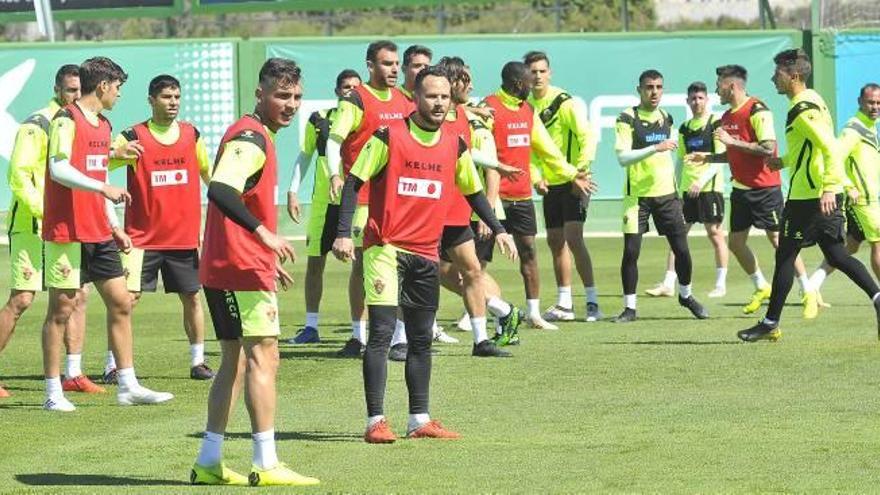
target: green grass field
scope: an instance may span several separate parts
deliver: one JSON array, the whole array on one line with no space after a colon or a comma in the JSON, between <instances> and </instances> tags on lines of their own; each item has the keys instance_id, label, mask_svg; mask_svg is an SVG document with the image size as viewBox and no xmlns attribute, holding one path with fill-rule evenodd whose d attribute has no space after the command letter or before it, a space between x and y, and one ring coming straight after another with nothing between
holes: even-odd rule
<instances>
[{"instance_id":1,"label":"green grass field","mask_svg":"<svg viewBox=\"0 0 880 495\"><path fill-rule=\"evenodd\" d=\"M364 411L360 361L335 359L335 352L348 336L346 266L330 261L325 295L321 345L302 347L282 345L277 428L280 456L301 472L321 478L321 486L304 492L508 493L579 492L876 492L880 483L880 431L878 427L880 354L873 311L862 294L839 273L826 282L824 297L832 306L813 321L802 321L795 288L783 318L783 339L775 344L737 344L735 332L756 320L739 312L752 287L738 266L731 266L727 299L704 299L714 277L711 249L703 238L692 238L696 294L708 305L713 319L695 322L674 300L639 298L640 322L628 325L572 323L553 333L526 330L512 360L484 360L470 357L470 334L454 333L463 343L444 347L434 361L432 414L463 434L460 442L400 441L387 447L363 444ZM188 487L188 476L204 425L207 384L188 380L188 352L176 297L156 295L145 297L135 316L136 368L145 385L175 393L176 399L165 406L126 408L116 406L114 394L92 397L68 395L79 409L73 414L50 414L39 409L43 398L39 329L45 310L44 297L25 315L12 342L0 358L0 375L15 396L0 402L0 493L209 493L235 491ZM592 239L602 308L608 317L620 311L619 239ZM246 410L240 405L230 426L225 453L229 466L247 472L251 447ZM90 375L101 372L105 342L101 304L95 298L90 310L84 367ZM402 364L391 363L386 407L391 425L402 434L407 413ZM640 291L662 276L665 241L647 238L643 249ZM290 337L304 320L301 286L281 296L284 337ZM524 300L518 273L514 264L497 260L493 270L514 302ZM548 253L542 240L543 305L556 298ZM447 327L461 312L461 302L444 292L440 318ZM769 277L772 270L771 254L764 238L753 238ZM217 344L208 342L211 364L217 364ZM807 252L808 267L817 265L818 250ZM295 266L297 282L302 282L304 262ZM6 280L7 255L0 262Z\"/></svg>"}]
</instances>

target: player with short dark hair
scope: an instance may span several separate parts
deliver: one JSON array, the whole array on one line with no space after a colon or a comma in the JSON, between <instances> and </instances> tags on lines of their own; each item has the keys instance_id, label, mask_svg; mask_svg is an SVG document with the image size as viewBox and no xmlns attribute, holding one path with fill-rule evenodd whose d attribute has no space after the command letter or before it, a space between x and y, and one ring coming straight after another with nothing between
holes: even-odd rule
<instances>
[{"instance_id":1,"label":"player with short dark hair","mask_svg":"<svg viewBox=\"0 0 880 495\"><path fill-rule=\"evenodd\" d=\"M277 158L274 140L277 132L290 124L302 101L301 70L291 59L269 58L260 69L254 113L243 116L228 128L221 141L208 190L209 201L200 269L200 275L217 338L221 347L221 363L209 393L207 422L200 450L190 476L191 484L268 486L273 485L300 486L319 484L319 480L298 474L279 461L275 445L276 377L279 364L278 341L280 330L277 290L278 281L286 289L293 281L281 264L295 256L289 243L277 235L275 192L277 185ZM243 385L250 419L253 443L252 469L247 478L227 468L223 462L222 447L229 419Z\"/></svg>"},{"instance_id":2,"label":"player with short dark hair","mask_svg":"<svg viewBox=\"0 0 880 495\"><path fill-rule=\"evenodd\" d=\"M576 268L585 292L585 320L589 322L598 321L602 316L598 303L598 295L594 278L592 260L584 240L583 231L589 205L589 196L582 198L573 194L570 181L554 173L552 168L545 166L544 160L538 160L537 166L541 173L541 179L536 185L537 192L544 196L542 203L548 245L551 251L557 288L557 303L547 309L543 316L546 321L572 321L576 317L572 299L571 274L571 259L574 258ZM557 147L564 153L566 161L573 165L581 172L589 174L591 164L595 157L597 140L586 118L587 110L584 101L551 84L552 72L549 59L544 52L531 51L522 58L534 77L535 82L528 100L547 129Z\"/></svg>"},{"instance_id":3,"label":"player with short dark hair","mask_svg":"<svg viewBox=\"0 0 880 495\"><path fill-rule=\"evenodd\" d=\"M673 136L673 118L660 107L664 86L662 73L651 68L640 75L637 89L640 99L639 105L626 110L619 115L615 129L616 139L615 148L620 165L625 169L623 212L624 249L621 264L621 274L624 298L624 309L613 321L619 324L637 320L636 308L638 275L638 262L643 234L648 231L648 218L652 218L659 235L665 236L675 256L675 269L679 282L679 304L687 309L698 319L708 318L708 312L693 296L691 284L692 267L681 200L677 194L675 183L675 167L671 153L678 145L678 140Z\"/></svg>"},{"instance_id":4,"label":"player with short dark hair","mask_svg":"<svg viewBox=\"0 0 880 495\"><path fill-rule=\"evenodd\" d=\"M714 289L709 292L708 298L722 298L726 293L726 279L728 259L728 252L722 223L724 215L724 194L725 183L721 163L708 163L696 164L687 157L694 153L723 153L724 146L713 132L720 126L720 120L707 109L709 103L706 84L698 80L690 84L687 89L687 103L693 116L679 127L678 162L679 191L682 195L684 218L689 232L694 223L702 223L715 252L716 275ZM663 282L645 292L652 296L673 296L676 277L674 266L674 254L670 251L667 260L666 273Z\"/></svg>"},{"instance_id":5,"label":"player with short dark hair","mask_svg":"<svg viewBox=\"0 0 880 495\"><path fill-rule=\"evenodd\" d=\"M801 48L781 51L773 59L776 66L772 80L779 93L787 96L791 100L786 122L786 156L768 159L768 165L775 170L790 166L790 185L782 219L782 232L776 254L771 297L765 317L755 325L736 334L742 341L777 340L781 337L779 324L783 307L793 282L795 259L802 248L818 244L829 265L843 272L871 298L878 320L878 336L880 336L880 289L863 264L849 254L844 245L845 218L843 213L844 187L848 185L843 156L835 136L832 117L822 97L806 85L813 69L808 56ZM851 188L850 193L857 198L857 191Z\"/></svg>"},{"instance_id":6,"label":"player with short dark hair","mask_svg":"<svg viewBox=\"0 0 880 495\"><path fill-rule=\"evenodd\" d=\"M429 415L429 386L431 371L432 326L439 300L438 247L453 187L459 189L479 216L491 226L502 251L516 257L516 248L494 215L481 189L480 181L466 144L459 133L449 132L443 127L451 96L450 84L443 69L429 66L417 76L414 91L415 112L402 121L392 121L376 130L361 151L346 180L341 204L338 237L334 243L334 254L341 259L351 259L354 254L351 229L357 194L367 180L371 182L369 216L364 244L364 267L370 330L363 365L368 420L364 440L369 443L390 443L397 440L384 417L383 406L387 376L387 359L398 307L402 310L409 343L406 364L406 380L409 393L409 418L407 432L408 438L459 438L458 434L446 429Z\"/></svg>"},{"instance_id":7,"label":"player with short dark hair","mask_svg":"<svg viewBox=\"0 0 880 495\"><path fill-rule=\"evenodd\" d=\"M404 83L398 88L408 99L412 100L412 94L416 77L420 71L431 64L433 53L431 49L422 45L410 45L404 52L402 60L402 67L404 75Z\"/></svg>"},{"instance_id":8,"label":"player with short dark hair","mask_svg":"<svg viewBox=\"0 0 880 495\"><path fill-rule=\"evenodd\" d=\"M339 198L330 200L330 176L327 157L327 145L330 130L338 115L338 109L335 107L313 112L309 117L304 134L304 143L296 162L295 169L288 194L288 213L294 222L300 223L300 208L297 196L300 180L305 174L316 152L314 182L307 228L306 246L307 264L304 286L306 313L306 321L302 330L287 342L295 344L309 343L318 337L319 312L323 291L323 277L327 255L331 251L332 243L335 239L339 210ZM361 79L357 72L347 68L338 74L334 91L338 98L343 98L361 84Z\"/></svg>"},{"instance_id":9,"label":"player with short dark hair","mask_svg":"<svg viewBox=\"0 0 880 495\"><path fill-rule=\"evenodd\" d=\"M12 196L7 222L11 267L10 297L0 312L0 353L4 349L11 338L18 320L32 304L37 292L44 291L43 274L44 245L41 235L41 221L43 214L44 187L50 122L57 112L80 97L79 65L67 64L58 69L55 77L54 96L47 106L31 114L21 125L17 131L9 164L8 181ZM87 290L82 288L78 294L78 300L64 332L64 344L67 350L65 377L61 384L64 391L79 391L89 393L101 393L105 390L92 382L82 371L82 351L85 332L85 309ZM9 397L10 393L0 386L0 398Z\"/></svg>"},{"instance_id":10,"label":"player with short dark hair","mask_svg":"<svg viewBox=\"0 0 880 495\"><path fill-rule=\"evenodd\" d=\"M204 142L198 129L190 123L178 120L181 102L181 83L171 75L163 74L153 78L148 85L148 102L151 108L151 118L126 129L116 137L113 146L117 159L111 160L110 170L127 165L127 189L133 198L125 213L125 231L132 241L132 251L123 254L122 259L133 307L137 305L143 292L156 292L160 270L166 293L177 293L183 308L183 326L190 345L190 379L209 380L215 375L205 362L204 347L204 315L199 295L200 287L198 275L201 222L201 191L199 176L205 183L209 182L211 165Z\"/></svg>"},{"instance_id":11,"label":"player with short dark hair","mask_svg":"<svg viewBox=\"0 0 880 495\"><path fill-rule=\"evenodd\" d=\"M113 205L130 201L130 196L125 190L108 184L108 160L115 156L111 151L111 125L102 113L113 108L120 94L120 87L127 77L121 67L107 57L94 57L83 62L79 69L83 97L58 111L50 126L48 153L48 174L45 181L43 228L42 235L45 242L46 284L49 288L49 303L43 330L43 355L47 397L43 408L52 411L70 412L76 409L63 395L59 378L58 355L62 334L76 306L79 292L83 285L92 281L107 307L107 323L110 345L119 365L117 400L120 405L149 404L165 402L173 398L173 394L156 392L139 385L133 366L131 304L118 251L131 249L131 240L120 227Z\"/></svg>"}]
</instances>

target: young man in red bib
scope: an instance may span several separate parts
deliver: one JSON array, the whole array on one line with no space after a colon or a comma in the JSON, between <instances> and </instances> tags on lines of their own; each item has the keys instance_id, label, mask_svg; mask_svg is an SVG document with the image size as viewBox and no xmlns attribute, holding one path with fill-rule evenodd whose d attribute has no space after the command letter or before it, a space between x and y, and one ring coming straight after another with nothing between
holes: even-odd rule
<instances>
[{"instance_id":1,"label":"young man in red bib","mask_svg":"<svg viewBox=\"0 0 880 495\"><path fill-rule=\"evenodd\" d=\"M212 379L214 375L204 359L204 317L199 295L198 264L201 223L201 191L199 177L207 183L210 173L210 164L205 145L198 130L191 124L177 120L180 107L181 93L179 80L169 75L159 75L151 81L148 88L148 101L153 112L150 119L125 130L113 141L116 154L125 158L111 161L111 169L127 165L127 182L132 201L125 214L125 231L132 241L133 249L122 257L129 289L135 306L144 292L156 292L160 270L166 293L177 293L183 306L183 323L190 345L190 378L200 380Z\"/></svg>"},{"instance_id":2,"label":"young man in red bib","mask_svg":"<svg viewBox=\"0 0 880 495\"><path fill-rule=\"evenodd\" d=\"M45 180L43 231L46 254L46 284L49 289L49 302L43 330L43 351L47 397L43 408L53 411L72 411L76 408L65 398L61 390L58 365L61 337L76 305L78 289L89 282L93 282L107 308L107 320L110 345L119 366L117 399L120 405L161 403L173 398L172 394L151 391L138 383L133 366L131 315L131 303L125 284L119 249L130 250L131 241L118 224L113 204L131 201L126 191L106 183L110 157L111 125L101 113L114 107L127 76L116 63L104 56L86 60L80 67L82 96L77 102L67 105L56 114L50 126L48 161L49 171Z\"/></svg>"},{"instance_id":3,"label":"young man in red bib","mask_svg":"<svg viewBox=\"0 0 880 495\"><path fill-rule=\"evenodd\" d=\"M221 347L221 363L209 393L207 424L201 447L190 478L192 484L265 486L270 485L302 486L318 484L319 480L298 474L279 461L275 446L276 375L279 363L278 340L280 330L277 296L277 279L285 289L293 281L280 264L295 257L292 247L276 234L277 222L275 199L277 184L277 159L274 141L277 131L290 124L301 103L302 91L300 68L291 60L271 57L261 68L256 93L257 103L253 114L243 116L227 130L222 139L208 190L209 201L200 270L200 275L217 338ZM224 436L231 412L243 385L253 436L253 459L248 479L224 466L222 454Z\"/></svg>"},{"instance_id":4,"label":"young man in red bib","mask_svg":"<svg viewBox=\"0 0 880 495\"><path fill-rule=\"evenodd\" d=\"M439 422L431 420L428 410L431 360L432 326L439 300L438 247L453 189L458 188L478 215L491 226L501 250L515 257L516 249L510 237L498 221L481 189L480 180L466 145L459 134L443 130L442 126L450 105L450 85L444 70L429 66L418 75L414 91L416 110L409 118L380 127L365 145L346 180L342 196L338 237L333 246L335 256L346 260L356 256L351 234L356 198L366 181L371 181L369 214L364 241L364 286L369 314L370 331L363 366L368 421L364 440L369 443L390 443L397 440L384 417L383 403L387 374L387 357L398 308L402 309L409 344L405 370L409 399L409 418L407 433L408 438L458 438L459 434L445 429Z\"/></svg>"},{"instance_id":5,"label":"young man in red bib","mask_svg":"<svg viewBox=\"0 0 880 495\"><path fill-rule=\"evenodd\" d=\"M339 100L337 118L330 129L330 138L327 143L327 156L331 177L331 200L338 198L341 192L343 177L348 174L362 148L379 126L402 119L411 112L412 104L396 86L400 67L397 45L390 41L382 40L371 43L367 48L366 61L369 77L367 81ZM346 343L341 352L343 356L358 357L366 340L366 315L364 305L362 256L356 256L353 263L349 286L349 299L352 323L352 336ZM361 189L358 199L358 207L354 217L353 231L355 247L361 252L368 209L369 187ZM317 336L309 342L317 342Z\"/></svg>"}]
</instances>

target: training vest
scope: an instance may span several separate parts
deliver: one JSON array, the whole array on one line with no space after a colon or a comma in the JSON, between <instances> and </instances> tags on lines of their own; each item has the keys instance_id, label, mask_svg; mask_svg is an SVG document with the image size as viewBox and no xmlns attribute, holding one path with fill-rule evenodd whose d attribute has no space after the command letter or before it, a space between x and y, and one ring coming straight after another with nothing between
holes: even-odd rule
<instances>
[{"instance_id":1,"label":"training vest","mask_svg":"<svg viewBox=\"0 0 880 495\"><path fill-rule=\"evenodd\" d=\"M749 188L762 188L779 186L781 182L780 172L772 170L767 166L763 157L755 155L729 147L726 152L733 180ZM752 143L757 142L757 137L750 120L751 116L760 111L768 111L766 105L756 98L750 97L748 101L734 113L729 108L721 117L721 127L733 137L745 142Z\"/></svg>"},{"instance_id":2,"label":"training vest","mask_svg":"<svg viewBox=\"0 0 880 495\"><path fill-rule=\"evenodd\" d=\"M156 140L145 121L131 128L144 150L138 159L135 167L128 167L127 172L128 189L132 197L132 203L126 210L125 229L135 247L155 250L194 249L199 246L201 211L200 169L196 153L197 132L191 124L179 121L179 137L175 143L167 145Z\"/></svg>"},{"instance_id":3,"label":"training vest","mask_svg":"<svg viewBox=\"0 0 880 495\"><path fill-rule=\"evenodd\" d=\"M435 261L438 261L438 247L449 205L452 189L456 188L455 172L460 150L459 135L441 130L439 141L433 145L425 145L411 135L408 120L401 120L388 123L388 162L383 172L370 180L374 183L369 196L369 216L365 230L364 247L388 244Z\"/></svg>"},{"instance_id":4,"label":"training vest","mask_svg":"<svg viewBox=\"0 0 880 495\"><path fill-rule=\"evenodd\" d=\"M665 160L662 165L650 162L657 154L642 161L626 167L627 177L625 187L625 195L643 197L658 196L676 192L674 163L671 159ZM625 112L620 115L619 120L629 124L632 130L632 149L642 149L653 146L669 139L672 133L673 118L663 110L658 110L663 118L656 122L650 122L642 120L639 114L638 107L632 107L633 116L629 116ZM663 191L656 194L657 189Z\"/></svg>"},{"instance_id":5,"label":"training vest","mask_svg":"<svg viewBox=\"0 0 880 495\"><path fill-rule=\"evenodd\" d=\"M715 153L714 138L714 132L721 123L714 115L710 114L704 126L699 129L693 129L688 126L690 121L686 122L679 127L679 132L684 144L684 150L686 154L694 153L698 152L703 153ZM705 172L705 167L697 167L685 164L682 171L682 189L684 189L685 185L696 181ZM709 182L704 186L702 191L706 192L710 191L723 192L723 176L719 177L720 172L715 174Z\"/></svg>"},{"instance_id":6,"label":"training vest","mask_svg":"<svg viewBox=\"0 0 880 495\"><path fill-rule=\"evenodd\" d=\"M845 167L847 176L859 192L859 197L855 204L862 205L877 204L880 193L880 144L875 126L868 127L858 116L854 116L845 124L843 133L853 133L858 136L858 141L846 157Z\"/></svg>"},{"instance_id":7,"label":"training vest","mask_svg":"<svg viewBox=\"0 0 880 495\"><path fill-rule=\"evenodd\" d=\"M530 164L531 156L531 137L534 121L533 107L525 101L515 110L508 109L495 94L484 99L488 106L495 110L494 116L493 135L497 151L498 161L505 164L520 169L523 173L513 178L501 178L499 189L499 196L503 199L519 200L531 198L532 192Z\"/></svg>"},{"instance_id":8,"label":"training vest","mask_svg":"<svg viewBox=\"0 0 880 495\"><path fill-rule=\"evenodd\" d=\"M50 173L45 175L45 202L43 224L43 240L64 243L71 242L94 243L107 241L113 238L110 224L105 213L105 199L102 194L78 189L72 189L52 180ZM88 121L80 108L75 103L65 106L55 117L69 117L74 121L75 135L69 162L76 170L91 178L103 183L107 180L111 134L112 130L109 121L99 113L97 127Z\"/></svg>"},{"instance_id":9,"label":"training vest","mask_svg":"<svg viewBox=\"0 0 880 495\"><path fill-rule=\"evenodd\" d=\"M253 291L263 290L276 291L276 255L272 250L262 244L255 235L226 217L214 203L210 202L208 206L204 239L200 268L200 280L204 286L217 289ZM275 205L275 190L277 186L277 162L275 146L262 123L252 116L245 115L230 127L223 136L217 154L218 162L227 142L240 134L249 132L259 134L265 141L265 160L262 170L249 179L241 198L248 210L271 232L277 232L277 217Z\"/></svg>"},{"instance_id":10,"label":"training vest","mask_svg":"<svg viewBox=\"0 0 880 495\"><path fill-rule=\"evenodd\" d=\"M389 88L391 96L390 101L383 101L379 99L363 85L354 88L362 103L363 113L361 124L357 129L352 131L342 144L341 149L341 155L344 173L348 174L355 162L360 151L379 126L388 124L393 121L401 120L408 116L413 110L413 104L396 88ZM369 182L361 187L358 197L358 204L364 205L368 203L369 193Z\"/></svg>"},{"instance_id":11,"label":"training vest","mask_svg":"<svg viewBox=\"0 0 880 495\"><path fill-rule=\"evenodd\" d=\"M469 226L472 212L470 205L456 186L450 192L450 204L445 224L448 226ZM469 122L463 106L459 105L456 109L456 121L445 121L443 132L447 132L462 137L469 150L471 146L471 131Z\"/></svg>"}]
</instances>

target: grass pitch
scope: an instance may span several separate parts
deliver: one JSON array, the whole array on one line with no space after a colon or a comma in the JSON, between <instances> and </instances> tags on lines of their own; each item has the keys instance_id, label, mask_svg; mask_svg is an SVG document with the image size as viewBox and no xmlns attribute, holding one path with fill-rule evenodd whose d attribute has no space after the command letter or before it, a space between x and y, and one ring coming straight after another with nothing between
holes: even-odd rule
<instances>
[{"instance_id":1,"label":"grass pitch","mask_svg":"<svg viewBox=\"0 0 880 495\"><path fill-rule=\"evenodd\" d=\"M386 447L363 444L364 410L360 361L336 359L335 352L348 337L347 266L329 261L319 345L299 347L282 344L277 429L279 455L297 470L322 479L322 485L302 492L511 493L590 492L874 492L880 484L880 433L877 422L880 348L873 311L862 293L838 273L825 282L824 299L833 305L813 321L802 321L795 288L783 316L781 342L748 345L736 343L735 332L752 324L757 316L742 316L740 308L752 290L749 281L732 259L726 299L706 299L715 274L709 242L694 236L695 291L712 313L709 321L695 321L674 300L639 297L639 322L627 325L570 323L557 332L526 330L512 360L470 358L471 335L459 332L460 345L443 345L434 360L432 415L463 434L461 442L402 441ZM177 395L167 406L124 408L116 406L113 392L103 396L68 395L79 409L73 414L50 414L39 409L43 398L39 330L45 310L45 296L23 317L14 338L0 359L0 376L15 396L0 402L0 493L212 493L248 490L189 487L187 481L203 427L208 384L188 380L188 351L176 296L146 295L135 313L136 369L145 385ZM608 318L620 311L620 239L590 239L603 310ZM247 473L251 448L246 410L240 405L230 426L224 457L231 468ZM90 306L84 368L91 375L100 374L104 351L103 310L96 296ZM402 435L407 418L402 364L390 363L386 411L393 428ZM647 238L642 253L640 291L662 277L666 241ZM304 320L301 286L280 296L284 337L291 337ZM521 304L524 297L516 266L497 259L492 270L505 288L507 298ZM546 243L540 240L544 307L554 302L555 290ZM444 292L440 318L447 327L460 315L461 302ZM764 238L753 238L768 278L772 271L772 255ZM217 365L217 344L208 342L209 364ZM816 267L819 251L812 249L806 255L808 267ZM7 280L8 255L1 256L2 280ZM303 259L293 268L300 284L305 264ZM582 288L574 287L581 315Z\"/></svg>"}]
</instances>

